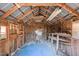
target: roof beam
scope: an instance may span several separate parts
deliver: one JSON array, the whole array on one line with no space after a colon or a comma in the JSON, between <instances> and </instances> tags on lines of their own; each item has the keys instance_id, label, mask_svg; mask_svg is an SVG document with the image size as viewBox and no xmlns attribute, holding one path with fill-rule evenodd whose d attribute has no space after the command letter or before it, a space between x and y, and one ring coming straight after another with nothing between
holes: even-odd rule
<instances>
[{"instance_id":1,"label":"roof beam","mask_svg":"<svg viewBox=\"0 0 79 59\"><path fill-rule=\"evenodd\" d=\"M25 13L20 9L21 7L19 3L14 3L15 7L16 5L18 9L23 15Z\"/></svg>"},{"instance_id":2,"label":"roof beam","mask_svg":"<svg viewBox=\"0 0 79 59\"><path fill-rule=\"evenodd\" d=\"M18 7L14 5L14 6L9 9L2 17L2 19L4 19L10 15L18 9ZM19 6L22 7L22 5Z\"/></svg>"},{"instance_id":3,"label":"roof beam","mask_svg":"<svg viewBox=\"0 0 79 59\"><path fill-rule=\"evenodd\" d=\"M14 16L10 15L12 18L16 19ZM0 10L0 12L5 13L3 10Z\"/></svg>"},{"instance_id":4,"label":"roof beam","mask_svg":"<svg viewBox=\"0 0 79 59\"><path fill-rule=\"evenodd\" d=\"M19 3L12 3L16 6L18 7L16 8L21 8L21 4Z\"/></svg>"},{"instance_id":5,"label":"roof beam","mask_svg":"<svg viewBox=\"0 0 79 59\"><path fill-rule=\"evenodd\" d=\"M20 20L24 18L26 16L30 14L35 10L39 8L37 7L34 8L28 11L24 12L24 15L20 15L16 18L19 19L20 19Z\"/></svg>"},{"instance_id":6,"label":"roof beam","mask_svg":"<svg viewBox=\"0 0 79 59\"><path fill-rule=\"evenodd\" d=\"M56 3L20 3L24 6L57 6Z\"/></svg>"},{"instance_id":7,"label":"roof beam","mask_svg":"<svg viewBox=\"0 0 79 59\"><path fill-rule=\"evenodd\" d=\"M14 6L6 12L2 17L3 19L7 17L12 14L12 13L18 9L17 6Z\"/></svg>"},{"instance_id":8,"label":"roof beam","mask_svg":"<svg viewBox=\"0 0 79 59\"><path fill-rule=\"evenodd\" d=\"M79 13L72 8L67 5L68 4L62 3L58 3L57 5L63 8L69 12L70 13L76 16L79 16Z\"/></svg>"}]
</instances>

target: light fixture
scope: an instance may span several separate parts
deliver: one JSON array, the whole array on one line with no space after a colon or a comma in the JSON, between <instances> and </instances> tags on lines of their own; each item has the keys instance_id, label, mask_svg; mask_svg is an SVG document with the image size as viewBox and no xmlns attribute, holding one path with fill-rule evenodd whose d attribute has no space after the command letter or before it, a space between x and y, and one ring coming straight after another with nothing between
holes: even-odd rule
<instances>
[{"instance_id":1,"label":"light fixture","mask_svg":"<svg viewBox=\"0 0 79 59\"><path fill-rule=\"evenodd\" d=\"M51 14L47 20L48 21L50 21L55 17L61 12L61 9L60 8L56 8L54 12Z\"/></svg>"}]
</instances>

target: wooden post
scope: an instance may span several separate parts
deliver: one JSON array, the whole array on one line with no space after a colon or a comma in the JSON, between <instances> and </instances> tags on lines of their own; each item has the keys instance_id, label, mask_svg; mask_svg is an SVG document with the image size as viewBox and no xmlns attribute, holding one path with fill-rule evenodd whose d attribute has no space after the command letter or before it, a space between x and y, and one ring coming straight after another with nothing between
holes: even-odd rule
<instances>
[{"instance_id":1,"label":"wooden post","mask_svg":"<svg viewBox=\"0 0 79 59\"><path fill-rule=\"evenodd\" d=\"M7 35L6 43L5 50L6 55L9 55L10 51L9 52L10 48L9 50L10 44L9 34L10 30L9 32L9 25L7 21L6 31Z\"/></svg>"},{"instance_id":2,"label":"wooden post","mask_svg":"<svg viewBox=\"0 0 79 59\"><path fill-rule=\"evenodd\" d=\"M56 49L57 53L58 53L59 43L59 34L57 34L57 42L56 46L57 44Z\"/></svg>"},{"instance_id":3,"label":"wooden post","mask_svg":"<svg viewBox=\"0 0 79 59\"><path fill-rule=\"evenodd\" d=\"M51 37L52 40L51 40L53 44L53 33L52 34L52 39Z\"/></svg>"}]
</instances>

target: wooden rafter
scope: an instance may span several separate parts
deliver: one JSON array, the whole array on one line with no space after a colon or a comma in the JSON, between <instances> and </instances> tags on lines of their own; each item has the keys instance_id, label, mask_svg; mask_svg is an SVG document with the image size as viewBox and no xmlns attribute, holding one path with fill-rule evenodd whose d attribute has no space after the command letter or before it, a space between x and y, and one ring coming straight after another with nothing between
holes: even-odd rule
<instances>
[{"instance_id":1,"label":"wooden rafter","mask_svg":"<svg viewBox=\"0 0 79 59\"><path fill-rule=\"evenodd\" d=\"M57 5L63 8L69 12L70 13L76 16L79 16L79 13L72 8L67 5L68 4L62 3L61 3L57 4Z\"/></svg>"},{"instance_id":2,"label":"wooden rafter","mask_svg":"<svg viewBox=\"0 0 79 59\"><path fill-rule=\"evenodd\" d=\"M23 15L25 13L20 9L21 7L22 6L18 3L14 3L15 7L16 5L18 9Z\"/></svg>"},{"instance_id":3,"label":"wooden rafter","mask_svg":"<svg viewBox=\"0 0 79 59\"><path fill-rule=\"evenodd\" d=\"M18 9L17 6L14 6L6 12L2 17L3 19L7 17L12 14L12 13Z\"/></svg>"},{"instance_id":4,"label":"wooden rafter","mask_svg":"<svg viewBox=\"0 0 79 59\"><path fill-rule=\"evenodd\" d=\"M16 18L19 19L21 20L22 19L26 16L32 13L34 10L39 9L36 7L28 11L24 12L24 15L20 15Z\"/></svg>"},{"instance_id":5,"label":"wooden rafter","mask_svg":"<svg viewBox=\"0 0 79 59\"><path fill-rule=\"evenodd\" d=\"M2 19L4 19L10 15L18 9L18 7L14 5L14 6L9 9L2 17ZM19 6L22 7L22 5Z\"/></svg>"},{"instance_id":6,"label":"wooden rafter","mask_svg":"<svg viewBox=\"0 0 79 59\"><path fill-rule=\"evenodd\" d=\"M15 6L17 6L17 8L21 8L21 4L19 3L14 3Z\"/></svg>"},{"instance_id":7,"label":"wooden rafter","mask_svg":"<svg viewBox=\"0 0 79 59\"><path fill-rule=\"evenodd\" d=\"M2 10L0 10L0 12L5 13L7 13ZM14 16L10 15L12 18L16 19Z\"/></svg>"}]
</instances>

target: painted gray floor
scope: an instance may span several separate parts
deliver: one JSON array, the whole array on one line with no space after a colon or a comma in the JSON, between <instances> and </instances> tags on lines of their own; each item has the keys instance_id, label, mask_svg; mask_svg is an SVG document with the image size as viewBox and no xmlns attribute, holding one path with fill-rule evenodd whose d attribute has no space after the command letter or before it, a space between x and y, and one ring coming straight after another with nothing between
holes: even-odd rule
<instances>
[{"instance_id":1,"label":"painted gray floor","mask_svg":"<svg viewBox=\"0 0 79 59\"><path fill-rule=\"evenodd\" d=\"M26 43L20 50L16 52L15 56L58 56L56 54L56 50L53 45L52 45L49 43L45 41L37 41L33 42L27 45Z\"/></svg>"}]
</instances>

